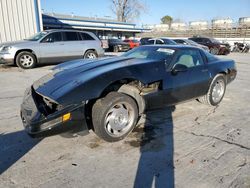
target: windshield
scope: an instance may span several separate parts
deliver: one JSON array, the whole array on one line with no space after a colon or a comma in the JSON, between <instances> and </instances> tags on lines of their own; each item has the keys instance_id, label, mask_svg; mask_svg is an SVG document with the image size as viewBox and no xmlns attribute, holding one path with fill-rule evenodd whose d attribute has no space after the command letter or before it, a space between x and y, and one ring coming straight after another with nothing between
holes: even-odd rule
<instances>
[{"instance_id":1,"label":"windshield","mask_svg":"<svg viewBox=\"0 0 250 188\"><path fill-rule=\"evenodd\" d=\"M43 31L38 33L37 33L34 35L24 40L34 41L37 41L42 38L49 33L45 31Z\"/></svg>"},{"instance_id":2,"label":"windshield","mask_svg":"<svg viewBox=\"0 0 250 188\"><path fill-rule=\"evenodd\" d=\"M127 57L143 59L148 59L165 60L170 60L173 55L175 52L175 50L170 48L163 47L147 46L141 46L143 47L136 48L130 51L125 53L121 56L126 57Z\"/></svg>"},{"instance_id":3,"label":"windshield","mask_svg":"<svg viewBox=\"0 0 250 188\"><path fill-rule=\"evenodd\" d=\"M122 40L118 39L108 39L109 42L118 43L122 42Z\"/></svg>"},{"instance_id":4,"label":"windshield","mask_svg":"<svg viewBox=\"0 0 250 188\"><path fill-rule=\"evenodd\" d=\"M210 38L210 41L213 43L221 43L219 41L213 38Z\"/></svg>"},{"instance_id":5,"label":"windshield","mask_svg":"<svg viewBox=\"0 0 250 188\"><path fill-rule=\"evenodd\" d=\"M187 40L189 44L197 45L199 44L191 40Z\"/></svg>"}]
</instances>

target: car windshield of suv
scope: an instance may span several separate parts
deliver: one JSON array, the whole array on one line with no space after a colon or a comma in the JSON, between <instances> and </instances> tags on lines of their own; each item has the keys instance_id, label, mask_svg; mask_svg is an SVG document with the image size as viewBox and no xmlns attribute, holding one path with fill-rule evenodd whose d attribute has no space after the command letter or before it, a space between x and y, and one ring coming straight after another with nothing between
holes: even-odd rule
<instances>
[{"instance_id":1,"label":"car windshield of suv","mask_svg":"<svg viewBox=\"0 0 250 188\"><path fill-rule=\"evenodd\" d=\"M150 47L148 46L146 47L144 46L137 48L125 53L121 56L126 57L127 57L143 59L152 59L161 60L165 60L169 61L171 59L175 52L175 50L170 48L158 47Z\"/></svg>"},{"instance_id":2,"label":"car windshield of suv","mask_svg":"<svg viewBox=\"0 0 250 188\"><path fill-rule=\"evenodd\" d=\"M37 33L34 35L26 39L23 40L27 40L32 41L37 41L42 38L49 33L45 31L43 31L38 33Z\"/></svg>"},{"instance_id":3,"label":"car windshield of suv","mask_svg":"<svg viewBox=\"0 0 250 188\"><path fill-rule=\"evenodd\" d=\"M139 42L138 40L132 40L132 42L136 43L140 43Z\"/></svg>"}]
</instances>

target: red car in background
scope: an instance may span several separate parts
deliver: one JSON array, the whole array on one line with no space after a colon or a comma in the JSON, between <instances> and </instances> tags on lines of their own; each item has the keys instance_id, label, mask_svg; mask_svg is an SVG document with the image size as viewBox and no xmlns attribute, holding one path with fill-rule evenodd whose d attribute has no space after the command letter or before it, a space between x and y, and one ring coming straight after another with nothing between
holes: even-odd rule
<instances>
[{"instance_id":1,"label":"red car in background","mask_svg":"<svg viewBox=\"0 0 250 188\"><path fill-rule=\"evenodd\" d=\"M135 47L138 47L140 44L141 43L137 40L127 39L123 41L129 44L131 49Z\"/></svg>"}]
</instances>

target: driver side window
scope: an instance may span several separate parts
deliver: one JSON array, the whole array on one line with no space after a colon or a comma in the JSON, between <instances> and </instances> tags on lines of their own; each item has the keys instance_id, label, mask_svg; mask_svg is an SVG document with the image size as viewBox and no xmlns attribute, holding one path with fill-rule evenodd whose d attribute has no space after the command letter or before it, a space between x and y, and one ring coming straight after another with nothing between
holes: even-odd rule
<instances>
[{"instance_id":1,"label":"driver side window","mask_svg":"<svg viewBox=\"0 0 250 188\"><path fill-rule=\"evenodd\" d=\"M62 41L62 37L61 32L54 32L56 33L52 33L45 37L42 41L43 43L54 42L58 42Z\"/></svg>"},{"instance_id":2,"label":"driver side window","mask_svg":"<svg viewBox=\"0 0 250 188\"><path fill-rule=\"evenodd\" d=\"M200 53L198 50L181 50L179 54L178 54L175 62L174 65L179 64L181 64L187 66L188 68L195 67L201 65L203 65L203 61Z\"/></svg>"}]
</instances>

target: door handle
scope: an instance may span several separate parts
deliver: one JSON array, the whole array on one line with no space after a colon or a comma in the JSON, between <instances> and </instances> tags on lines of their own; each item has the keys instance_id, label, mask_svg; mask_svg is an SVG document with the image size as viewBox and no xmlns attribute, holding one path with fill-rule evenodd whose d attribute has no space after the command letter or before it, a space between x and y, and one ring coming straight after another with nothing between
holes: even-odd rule
<instances>
[{"instance_id":1,"label":"door handle","mask_svg":"<svg viewBox=\"0 0 250 188\"><path fill-rule=\"evenodd\" d=\"M65 45L63 44L65 43L61 44L59 45Z\"/></svg>"},{"instance_id":2,"label":"door handle","mask_svg":"<svg viewBox=\"0 0 250 188\"><path fill-rule=\"evenodd\" d=\"M208 69L202 69L202 72L208 72Z\"/></svg>"}]
</instances>

